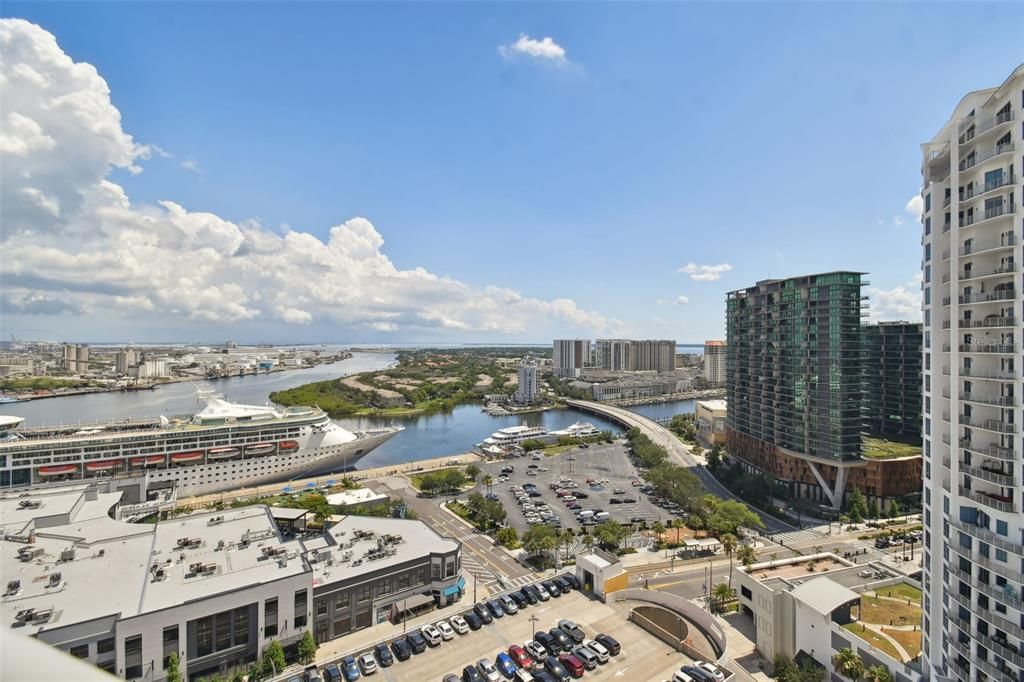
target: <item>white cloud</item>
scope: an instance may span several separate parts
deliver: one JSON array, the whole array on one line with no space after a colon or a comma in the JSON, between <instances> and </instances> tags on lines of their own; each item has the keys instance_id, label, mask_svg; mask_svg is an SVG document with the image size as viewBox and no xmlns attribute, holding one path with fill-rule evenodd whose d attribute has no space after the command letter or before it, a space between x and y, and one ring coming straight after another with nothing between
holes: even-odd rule
<instances>
[{"instance_id":1,"label":"white cloud","mask_svg":"<svg viewBox=\"0 0 1024 682\"><path fill-rule=\"evenodd\" d=\"M690 303L689 297L685 296L680 296L676 299L675 303L679 305L686 305Z\"/></svg>"},{"instance_id":2,"label":"white cloud","mask_svg":"<svg viewBox=\"0 0 1024 682\"><path fill-rule=\"evenodd\" d=\"M0 144L9 158L0 167L0 246L4 267L4 301L17 313L79 314L84 321L120 315L138 325L145 321L175 329L180 320L226 323L254 320L283 327L310 324L416 334L419 329L478 336L535 333L541 328L615 335L621 328L620 322L581 308L571 299L538 300L499 286L475 286L416 267L400 270L385 253L383 236L369 220L356 216L331 227L326 239L292 229L268 229L254 222L232 222L209 212L193 211L167 198L151 205L135 205L122 187L108 178L115 167L140 173L139 161L167 153L154 145L139 145L122 129L120 111L112 104L108 85L91 65L71 61L50 33L24 20L4 19L0 21L0 81L4 89L4 117L0 118Z\"/></svg>"},{"instance_id":3,"label":"white cloud","mask_svg":"<svg viewBox=\"0 0 1024 682\"><path fill-rule=\"evenodd\" d=\"M186 159L180 163L182 168L193 172L199 172L200 168L198 162L193 159Z\"/></svg>"},{"instance_id":4,"label":"white cloud","mask_svg":"<svg viewBox=\"0 0 1024 682\"><path fill-rule=\"evenodd\" d=\"M714 265L699 265L691 262L679 269L679 272L689 275L690 279L697 281L714 281L720 279L722 273L730 271L734 268L731 264L725 263Z\"/></svg>"},{"instance_id":5,"label":"white cloud","mask_svg":"<svg viewBox=\"0 0 1024 682\"><path fill-rule=\"evenodd\" d=\"M500 55L509 62L522 57L559 64L567 63L566 50L555 42L551 37L545 37L539 40L530 37L522 33L515 42L497 47Z\"/></svg>"},{"instance_id":6,"label":"white cloud","mask_svg":"<svg viewBox=\"0 0 1024 682\"><path fill-rule=\"evenodd\" d=\"M919 193L910 198L904 208L906 214L912 217L919 222L923 213L924 204L923 199Z\"/></svg>"},{"instance_id":7,"label":"white cloud","mask_svg":"<svg viewBox=\"0 0 1024 682\"><path fill-rule=\"evenodd\" d=\"M919 272L910 282L888 289L883 289L876 287L868 287L866 291L870 302L870 317L873 322L888 320L920 321L922 317L921 310L921 293L920 288L921 276Z\"/></svg>"}]
</instances>

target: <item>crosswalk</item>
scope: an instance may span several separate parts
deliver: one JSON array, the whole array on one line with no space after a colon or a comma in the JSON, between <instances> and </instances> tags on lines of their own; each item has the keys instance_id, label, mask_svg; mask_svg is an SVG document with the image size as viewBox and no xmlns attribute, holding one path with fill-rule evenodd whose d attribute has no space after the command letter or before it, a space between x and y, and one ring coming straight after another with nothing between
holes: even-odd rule
<instances>
[{"instance_id":1,"label":"crosswalk","mask_svg":"<svg viewBox=\"0 0 1024 682\"><path fill-rule=\"evenodd\" d=\"M825 533L812 529L805 529L771 534L768 537L775 542L785 545L790 545L797 542L806 541L819 540L827 536Z\"/></svg>"},{"instance_id":2,"label":"crosswalk","mask_svg":"<svg viewBox=\"0 0 1024 682\"><path fill-rule=\"evenodd\" d=\"M486 588L491 592L516 588L534 582L535 578L528 574L510 578L506 576L496 574L493 569L485 566L471 554L463 551L462 562L463 570L469 573L475 577L480 587Z\"/></svg>"}]
</instances>

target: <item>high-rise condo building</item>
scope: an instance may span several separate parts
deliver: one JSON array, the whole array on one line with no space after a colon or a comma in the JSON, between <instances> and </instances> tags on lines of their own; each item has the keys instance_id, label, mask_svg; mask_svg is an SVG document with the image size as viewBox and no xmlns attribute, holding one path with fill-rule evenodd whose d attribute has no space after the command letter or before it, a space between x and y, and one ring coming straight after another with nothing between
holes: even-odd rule
<instances>
[{"instance_id":1,"label":"high-rise condo building","mask_svg":"<svg viewBox=\"0 0 1024 682\"><path fill-rule=\"evenodd\" d=\"M584 366L588 365L590 361L590 341L586 339L554 339L553 344L553 365L555 376L562 378L573 378L579 376Z\"/></svg>"},{"instance_id":2,"label":"high-rise condo building","mask_svg":"<svg viewBox=\"0 0 1024 682\"><path fill-rule=\"evenodd\" d=\"M706 340L704 346L704 378L707 383L716 385L724 383L726 376L726 342L722 340Z\"/></svg>"},{"instance_id":3,"label":"high-rise condo building","mask_svg":"<svg viewBox=\"0 0 1024 682\"><path fill-rule=\"evenodd\" d=\"M843 271L767 281L727 294L726 382L727 386L727 450L750 470L767 474L794 496L810 498L840 509L845 493L856 487L866 495L883 501L919 491L920 456L887 461L867 457L862 445L864 366L864 334L862 318L867 312L861 292L862 273Z\"/></svg>"},{"instance_id":4,"label":"high-rise condo building","mask_svg":"<svg viewBox=\"0 0 1024 682\"><path fill-rule=\"evenodd\" d=\"M1024 64L1000 86L967 93L933 139L922 145L922 259L924 338L924 627L923 656L933 680L1024 680L1024 515L1022 511L1022 395L1020 270L1022 221L1019 203L1024 192L1020 174L1024 161L1021 142L1024 99Z\"/></svg>"},{"instance_id":5,"label":"high-rise condo building","mask_svg":"<svg viewBox=\"0 0 1024 682\"><path fill-rule=\"evenodd\" d=\"M608 371L626 371L628 366L628 358L630 341L626 339L596 339L595 363L600 369Z\"/></svg>"},{"instance_id":6,"label":"high-rise condo building","mask_svg":"<svg viewBox=\"0 0 1024 682\"><path fill-rule=\"evenodd\" d=\"M675 369L675 358L676 344L675 340L639 340L617 339L597 339L596 344L596 361L601 369L609 371L645 371L670 372Z\"/></svg>"},{"instance_id":7,"label":"high-rise condo building","mask_svg":"<svg viewBox=\"0 0 1024 682\"><path fill-rule=\"evenodd\" d=\"M518 368L518 382L515 397L516 402L522 404L529 404L536 401L540 392L540 369L535 359L531 357L525 357L520 362Z\"/></svg>"},{"instance_id":8,"label":"high-rise condo building","mask_svg":"<svg viewBox=\"0 0 1024 682\"><path fill-rule=\"evenodd\" d=\"M922 420L922 324L894 320L865 326L865 384L864 423L865 431L872 436L920 445Z\"/></svg>"}]
</instances>

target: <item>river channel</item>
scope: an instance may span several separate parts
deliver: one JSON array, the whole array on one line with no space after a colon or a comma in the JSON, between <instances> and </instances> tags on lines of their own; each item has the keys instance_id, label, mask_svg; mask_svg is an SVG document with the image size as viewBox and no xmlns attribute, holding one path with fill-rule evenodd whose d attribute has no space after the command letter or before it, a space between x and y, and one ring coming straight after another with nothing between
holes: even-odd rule
<instances>
[{"instance_id":1,"label":"river channel","mask_svg":"<svg viewBox=\"0 0 1024 682\"><path fill-rule=\"evenodd\" d=\"M394 353L353 352L353 358L307 369L198 382L169 384L152 391L102 393L0 405L0 414L24 417L26 426L86 422L128 417L147 417L194 413L198 407L196 389L216 391L235 403L266 404L270 393L308 383L391 367L395 361ZM559 409L516 416L492 417L483 412L479 404L464 404L451 411L398 418L359 417L336 419L338 423L351 430L378 428L382 426L401 426L405 430L361 460L356 467L363 469L468 452L479 442L498 429L519 424L539 425L551 430L564 428L577 421L591 422L600 429L619 430L616 426L599 417L572 409ZM632 407L634 411L656 418L694 411L694 400Z\"/></svg>"}]
</instances>

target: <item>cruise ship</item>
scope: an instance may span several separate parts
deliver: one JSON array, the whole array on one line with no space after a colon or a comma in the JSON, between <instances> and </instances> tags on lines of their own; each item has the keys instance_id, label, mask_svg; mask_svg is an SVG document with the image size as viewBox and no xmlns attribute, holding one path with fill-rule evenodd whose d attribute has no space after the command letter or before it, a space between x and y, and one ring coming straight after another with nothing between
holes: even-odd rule
<instances>
[{"instance_id":1,"label":"cruise ship","mask_svg":"<svg viewBox=\"0 0 1024 682\"><path fill-rule=\"evenodd\" d=\"M394 428L353 433L332 422L326 413L317 407L279 407L235 404L213 395L202 396L206 406L194 415L175 418L133 419L73 426L20 428L23 418L0 416L0 488L29 487L55 482L86 480L105 477L145 478L147 488L160 484L174 483L178 497L209 494L238 488L342 472L402 430Z\"/></svg>"}]
</instances>

